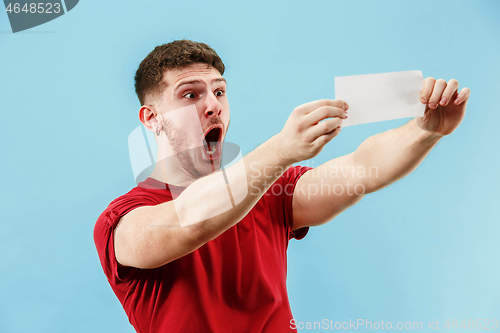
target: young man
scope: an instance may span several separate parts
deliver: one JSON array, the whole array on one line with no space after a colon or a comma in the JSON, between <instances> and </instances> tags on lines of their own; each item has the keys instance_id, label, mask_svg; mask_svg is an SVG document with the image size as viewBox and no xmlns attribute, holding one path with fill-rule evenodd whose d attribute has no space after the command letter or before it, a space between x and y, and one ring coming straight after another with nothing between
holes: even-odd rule
<instances>
[{"instance_id":1,"label":"young man","mask_svg":"<svg viewBox=\"0 0 500 333\"><path fill-rule=\"evenodd\" d=\"M424 117L414 119L403 126L368 138L351 154L334 159L314 169L291 165L315 156L340 132L342 119L348 118L348 105L342 100L323 100L310 102L294 109L282 130L231 167L220 172L222 147L230 119L223 63L215 52L205 44L182 40L156 47L141 63L136 75L136 91L142 106L139 112L140 121L156 135L158 151L157 164L150 177L126 194L113 201L98 219L94 231L94 238L102 266L112 288L125 310L131 323L138 332L290 332L292 316L286 290L286 250L290 238L302 239L310 227L325 224L364 196L400 179L414 170L442 137L453 132L463 118L470 91L466 87L458 93L458 82L426 78L420 99L427 107ZM339 169L361 168L365 170L376 167L377 177L358 177L359 173L337 173ZM311 187L322 190L308 193Z\"/></svg>"}]
</instances>

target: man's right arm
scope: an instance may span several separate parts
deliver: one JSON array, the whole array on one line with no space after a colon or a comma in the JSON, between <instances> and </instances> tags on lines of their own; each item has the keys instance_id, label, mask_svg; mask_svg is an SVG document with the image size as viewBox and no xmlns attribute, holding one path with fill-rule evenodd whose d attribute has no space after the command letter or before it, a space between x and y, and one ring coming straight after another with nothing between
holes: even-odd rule
<instances>
[{"instance_id":1,"label":"man's right arm","mask_svg":"<svg viewBox=\"0 0 500 333\"><path fill-rule=\"evenodd\" d=\"M226 183L218 181L221 171L215 172L192 183L174 200L154 206L144 206L133 210L124 216L115 228L114 237L115 256L120 265L141 268L156 268L190 253L221 234L246 216L272 184L294 163L316 156L328 142L340 132L341 119L345 117L345 103L341 101L321 100L299 106L292 113L282 131L244 157L240 163L244 163L247 174L235 171L236 165L226 169L226 174L232 178L232 184L240 184L248 188L236 190L246 190L244 199L232 208L214 216L213 212L223 204L213 198L227 197L228 187ZM182 227L179 216L192 216L196 215L197 222ZM234 186L231 186L231 191L235 191Z\"/></svg>"}]
</instances>

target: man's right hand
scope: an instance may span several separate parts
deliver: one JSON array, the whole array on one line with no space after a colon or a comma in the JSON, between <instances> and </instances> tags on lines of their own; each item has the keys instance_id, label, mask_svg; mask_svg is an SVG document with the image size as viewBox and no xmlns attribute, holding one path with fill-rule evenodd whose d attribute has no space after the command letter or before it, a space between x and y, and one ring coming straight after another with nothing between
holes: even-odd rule
<instances>
[{"instance_id":1,"label":"man's right hand","mask_svg":"<svg viewBox=\"0 0 500 333\"><path fill-rule=\"evenodd\" d=\"M341 130L342 119L347 118L347 112L348 106L346 102L339 100L334 100L324 99L303 104L295 108L289 117L282 131L277 135L280 143L280 153L285 160L291 164L306 160L316 156L330 140L332 140Z\"/></svg>"}]
</instances>

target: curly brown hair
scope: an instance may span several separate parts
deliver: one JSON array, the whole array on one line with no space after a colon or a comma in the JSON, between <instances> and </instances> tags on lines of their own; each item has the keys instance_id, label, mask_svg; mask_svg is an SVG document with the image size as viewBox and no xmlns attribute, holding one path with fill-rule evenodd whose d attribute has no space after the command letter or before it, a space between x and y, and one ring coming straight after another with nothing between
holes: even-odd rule
<instances>
[{"instance_id":1,"label":"curly brown hair","mask_svg":"<svg viewBox=\"0 0 500 333\"><path fill-rule=\"evenodd\" d=\"M226 68L221 59L213 49L206 44L184 39L157 46L152 52L148 54L140 64L136 72L135 79L135 90L141 104L144 105L146 96L159 96L167 84L162 81L165 70L182 68L194 63L205 63L217 69L222 76Z\"/></svg>"}]
</instances>

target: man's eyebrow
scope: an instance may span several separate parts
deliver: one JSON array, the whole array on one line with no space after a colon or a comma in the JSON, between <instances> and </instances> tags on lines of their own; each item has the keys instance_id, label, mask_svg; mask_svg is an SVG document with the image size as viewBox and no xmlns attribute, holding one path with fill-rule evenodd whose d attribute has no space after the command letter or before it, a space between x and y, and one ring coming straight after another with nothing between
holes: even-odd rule
<instances>
[{"instance_id":1,"label":"man's eyebrow","mask_svg":"<svg viewBox=\"0 0 500 333\"><path fill-rule=\"evenodd\" d=\"M186 81L179 84L175 89L176 90L177 90L182 86L192 84L196 84L203 83L203 81L199 80L189 80L191 81ZM219 82L223 82L227 84L226 80L222 77L218 78L212 79L212 83Z\"/></svg>"},{"instance_id":2,"label":"man's eyebrow","mask_svg":"<svg viewBox=\"0 0 500 333\"><path fill-rule=\"evenodd\" d=\"M227 86L227 81L222 77L214 79L213 78L212 82L224 82Z\"/></svg>"}]
</instances>

